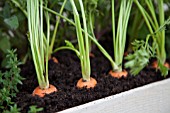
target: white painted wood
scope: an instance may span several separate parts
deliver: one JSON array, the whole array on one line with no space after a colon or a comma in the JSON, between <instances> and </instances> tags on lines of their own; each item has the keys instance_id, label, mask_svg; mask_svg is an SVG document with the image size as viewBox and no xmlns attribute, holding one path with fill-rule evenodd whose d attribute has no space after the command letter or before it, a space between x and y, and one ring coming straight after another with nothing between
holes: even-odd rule
<instances>
[{"instance_id":1,"label":"white painted wood","mask_svg":"<svg viewBox=\"0 0 170 113\"><path fill-rule=\"evenodd\" d=\"M142 87L140 87L118 94L101 99L91 102L75 107L63 111L57 112L60 113L170 113L170 79L165 79L167 80L164 80L146 85Z\"/></svg>"}]
</instances>

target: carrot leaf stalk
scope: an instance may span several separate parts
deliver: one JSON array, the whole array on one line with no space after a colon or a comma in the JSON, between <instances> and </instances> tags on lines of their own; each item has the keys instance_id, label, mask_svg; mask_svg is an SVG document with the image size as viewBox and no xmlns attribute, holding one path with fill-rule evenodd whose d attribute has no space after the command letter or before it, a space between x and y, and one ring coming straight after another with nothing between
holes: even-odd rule
<instances>
[{"instance_id":1,"label":"carrot leaf stalk","mask_svg":"<svg viewBox=\"0 0 170 113\"><path fill-rule=\"evenodd\" d=\"M45 15L47 23L47 36L46 38L43 32L43 1L41 0L27 0L27 7L28 21L28 25L29 33L28 35L31 48L32 55L34 63L34 64L36 71L38 82L41 89L45 89L49 88L48 71L48 57L49 43L50 29L49 16L47 11L45 14ZM46 64L45 62L46 60Z\"/></svg>"},{"instance_id":2,"label":"carrot leaf stalk","mask_svg":"<svg viewBox=\"0 0 170 113\"><path fill-rule=\"evenodd\" d=\"M100 44L95 37L89 34L88 33L88 37L93 43L97 44L96 45L103 54L110 62L113 70L118 70L118 66L116 64L113 60L112 58L108 53ZM74 22L70 19L52 10L46 7L44 7L45 10L51 13L60 17L64 19L72 25L76 27L76 23ZM53 51L53 53L58 51L61 50L65 49L74 50L72 51L76 52L77 55L80 55L80 53L77 49L73 48L73 47L72 45L71 47L67 44L72 42L66 41L66 46L61 47L57 48ZM85 33L85 30L81 28L82 29L80 29L82 33Z\"/></svg>"},{"instance_id":3,"label":"carrot leaf stalk","mask_svg":"<svg viewBox=\"0 0 170 113\"><path fill-rule=\"evenodd\" d=\"M124 52L126 40L127 30L128 23L131 10L133 2L133 0L121 0L119 16L117 27L117 32L116 30L115 17L114 4L115 0L112 0L112 23L113 39L114 55L114 59L116 63L117 67L118 65L118 70L113 70L111 71L116 71L121 72L122 70L122 65Z\"/></svg>"},{"instance_id":4,"label":"carrot leaf stalk","mask_svg":"<svg viewBox=\"0 0 170 113\"><path fill-rule=\"evenodd\" d=\"M83 80L88 81L90 81L91 70L90 65L89 50L89 41L87 29L86 20L85 15L84 8L82 0L79 0L79 2L81 10L83 22L84 32L84 36L83 38L83 34L81 30L81 26L79 14L75 5L74 1L72 0L71 1L71 3L73 11L75 23L77 36L78 44L80 55L80 61L81 65L82 73Z\"/></svg>"}]
</instances>

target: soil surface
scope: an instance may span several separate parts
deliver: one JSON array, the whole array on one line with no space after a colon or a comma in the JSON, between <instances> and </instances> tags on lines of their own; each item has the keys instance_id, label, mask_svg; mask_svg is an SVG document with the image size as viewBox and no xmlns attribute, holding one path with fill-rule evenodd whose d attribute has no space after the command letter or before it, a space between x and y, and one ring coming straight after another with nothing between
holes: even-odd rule
<instances>
[{"instance_id":1,"label":"soil surface","mask_svg":"<svg viewBox=\"0 0 170 113\"><path fill-rule=\"evenodd\" d=\"M76 88L76 83L81 77L81 71L80 62L77 56L73 52L64 50L65 51L61 51L53 55L58 59L59 63L58 64L54 63L51 59L49 62L49 80L51 84L57 87L58 91L49 95L47 95L43 98L39 98L38 96L32 96L32 91L38 86L38 82L37 82L35 69L32 61L29 61L24 65L20 68L22 69L21 74L26 79L23 81L23 85L19 85L18 88L20 92L14 100L18 104L16 105L22 109L21 113L25 113L29 110L29 106L34 105L39 107L43 107L44 109L41 113L52 113L89 102L98 99L119 93L125 91L141 86L157 81L164 79L161 75L159 71L157 71L149 66L147 66L144 70L140 72L138 76L133 76L129 74L127 78L121 78L119 79L111 77L108 73L111 68L109 61L97 50L93 52L95 56L94 58L91 58L91 69L92 73L91 76L97 80L98 84L94 89L80 89ZM104 46L109 52L111 55L112 53L110 49L114 47L112 46L108 47L107 41Z\"/></svg>"}]
</instances>

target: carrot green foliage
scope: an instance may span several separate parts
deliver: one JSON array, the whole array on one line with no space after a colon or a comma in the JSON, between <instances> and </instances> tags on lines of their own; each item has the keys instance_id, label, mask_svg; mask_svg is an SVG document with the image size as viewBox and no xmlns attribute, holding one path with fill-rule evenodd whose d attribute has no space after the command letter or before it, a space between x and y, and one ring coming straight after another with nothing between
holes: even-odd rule
<instances>
[{"instance_id":1,"label":"carrot green foliage","mask_svg":"<svg viewBox=\"0 0 170 113\"><path fill-rule=\"evenodd\" d=\"M148 43L149 37L148 38L146 41L146 42L142 40L143 41L136 40L132 43L133 47L133 49L134 53L132 54L130 54L126 57L124 58L129 61L125 63L125 68L129 68L131 69L130 72L132 75L136 75L145 67L146 67L147 64L148 66L149 60L151 57L155 57L156 48L156 44L154 43L151 47Z\"/></svg>"},{"instance_id":2,"label":"carrot green foliage","mask_svg":"<svg viewBox=\"0 0 170 113\"><path fill-rule=\"evenodd\" d=\"M156 0L158 12L158 15L156 12L154 5L154 1L152 0L145 0L145 4L147 5L148 9L148 11L142 6L138 0L134 0L134 1L138 7L141 13L142 14L147 26L149 30L150 34L154 34L154 32L158 31L162 25L163 26L166 22L165 21L164 6L163 6L164 4L164 0ZM163 76L165 76L165 74L164 69L165 71L163 64L164 64L166 59L165 42L165 29L164 29L161 31L156 33L156 35L152 35L153 39L153 41L155 41L157 43L158 47L156 49L156 55L158 62L158 67L160 68L160 72L161 71Z\"/></svg>"},{"instance_id":3,"label":"carrot green foliage","mask_svg":"<svg viewBox=\"0 0 170 113\"><path fill-rule=\"evenodd\" d=\"M66 42L66 46L61 47L54 50L54 52L64 49L67 49L72 50L76 53L79 58L81 63L82 73L83 79L88 81L89 79L90 81L90 77L91 71L90 66L89 51L90 53L89 44L89 40L92 40L103 54L111 63L113 69L116 70L117 70L117 66L105 49L101 46L95 38L89 34L88 33L88 29L86 23L87 21L85 16L84 7L82 1L82 0L79 1L81 9L83 21L84 29L82 29L80 22L80 18L75 4L73 0L71 0L71 2L73 9L74 18L75 22L74 22L62 15L50 9L46 8L43 8L46 10L56 15L61 17L67 21L71 24L76 27L77 36L78 42L79 50L75 49L75 47L68 41L64 41ZM84 34L84 39L83 36L83 32Z\"/></svg>"},{"instance_id":4,"label":"carrot green foliage","mask_svg":"<svg viewBox=\"0 0 170 113\"><path fill-rule=\"evenodd\" d=\"M118 67L115 63L112 58L104 48L100 45L96 39L96 38L89 34L88 35L89 40L91 40L94 44L95 42L95 44L103 54L110 62L113 70L118 70ZM60 50L66 49L73 50L78 56L79 58L80 56L80 52L76 49L75 48L71 43L72 42L66 41L64 42L66 42L66 46L60 47L55 49L53 52L56 52ZM76 23L64 16L46 7L44 7L45 10L60 17L64 19L72 25L76 27ZM82 33L85 33L85 30L81 28L82 29L80 29Z\"/></svg>"},{"instance_id":5,"label":"carrot green foliage","mask_svg":"<svg viewBox=\"0 0 170 113\"><path fill-rule=\"evenodd\" d=\"M50 11L50 12L55 14L63 18L76 27L76 29L78 44L79 50L76 49L71 42L67 41L64 42L66 42L66 46L61 47L54 50L54 52L59 51L57 50L68 49L74 51L76 53L80 60L82 72L82 76L84 80L89 81L90 81L91 70L90 63L89 53L90 51L90 46L89 44L90 39L93 41L98 45L99 49L103 50L105 53L105 51L101 45L97 42L95 38L88 34L89 27L88 29L87 24L87 20L85 14L84 4L83 4L82 0L79 1L80 8L82 15L83 25L84 29L82 29L80 19L79 12L78 14L77 8L75 4L74 0L72 0L70 1L72 6L74 17L75 23L69 19L63 16L62 15L52 11L46 8L46 10ZM89 36L90 38L89 40Z\"/></svg>"},{"instance_id":6,"label":"carrot green foliage","mask_svg":"<svg viewBox=\"0 0 170 113\"><path fill-rule=\"evenodd\" d=\"M133 54L129 54L125 59L129 61L125 63L125 67L131 69L130 71L132 75L137 75L142 69L148 65L150 57L151 58L157 58L156 49L157 51L158 45L156 41L157 40L153 40L151 44L153 45L151 46L150 47L149 41L150 37L154 36L155 35L156 37L157 33L164 31L162 30L165 30L165 26L169 24L170 24L170 17L169 19L165 21L163 25L158 28L157 31L154 32L154 34L149 34L146 39L146 41L140 40L142 41L137 40L132 43L134 53ZM168 68L164 67L161 62L158 62L159 67L163 76L166 77L167 74L168 76Z\"/></svg>"},{"instance_id":7,"label":"carrot green foliage","mask_svg":"<svg viewBox=\"0 0 170 113\"><path fill-rule=\"evenodd\" d=\"M84 8L85 12L85 16L87 20L87 24L88 34L92 35L95 39L94 29L95 17L96 12L97 14L97 8L98 0L83 0ZM89 40L89 46L91 52L91 40Z\"/></svg>"},{"instance_id":8,"label":"carrot green foliage","mask_svg":"<svg viewBox=\"0 0 170 113\"><path fill-rule=\"evenodd\" d=\"M79 2L81 10L83 22L84 32L84 38L83 36L83 32L81 30L81 24L79 15L77 9L73 0L71 0L72 7L73 11L74 17L76 28L77 37L79 49L80 57L79 55L81 66L82 72L82 76L84 80L89 81L90 81L91 69L90 65L89 50L89 41L87 28L86 21L87 23L84 10L84 6L82 0L79 0Z\"/></svg>"},{"instance_id":9,"label":"carrot green foliage","mask_svg":"<svg viewBox=\"0 0 170 113\"><path fill-rule=\"evenodd\" d=\"M31 49L33 59L37 75L39 85L41 89L44 89L49 88L48 71L49 48L50 29L50 24L48 12L45 12L45 14L43 15L43 1L41 0L27 0L27 8L28 18L29 38ZM47 36L44 35L43 28L43 17L45 15L46 19L47 27Z\"/></svg>"},{"instance_id":10,"label":"carrot green foliage","mask_svg":"<svg viewBox=\"0 0 170 113\"><path fill-rule=\"evenodd\" d=\"M8 110L4 110L3 113L20 113L20 107L19 109L15 103L14 106L10 106L10 109Z\"/></svg>"},{"instance_id":11,"label":"carrot green foliage","mask_svg":"<svg viewBox=\"0 0 170 113\"><path fill-rule=\"evenodd\" d=\"M27 5L26 0L10 0L14 5L15 3L15 6L19 8L23 13L26 17L27 16L26 7L26 3Z\"/></svg>"},{"instance_id":12,"label":"carrot green foliage","mask_svg":"<svg viewBox=\"0 0 170 113\"><path fill-rule=\"evenodd\" d=\"M124 51L126 42L127 30L128 23L131 10L133 2L133 0L121 0L120 6L120 10L119 15L117 26L117 30L116 32L115 16L115 11L114 6L115 8L114 4L115 6L115 0L112 0L112 23L113 39L114 55L114 59L116 64L118 67L118 69L116 70L112 70L115 71L122 71L122 66Z\"/></svg>"},{"instance_id":13,"label":"carrot green foliage","mask_svg":"<svg viewBox=\"0 0 170 113\"><path fill-rule=\"evenodd\" d=\"M58 32L58 27L60 20L61 17L59 16L57 19L54 30L53 34L50 45L49 50L49 57L51 57L51 55L53 52L54 43L56 38L57 30ZM60 10L59 14L62 14L64 7L66 4L67 0L64 0L64 1Z\"/></svg>"}]
</instances>

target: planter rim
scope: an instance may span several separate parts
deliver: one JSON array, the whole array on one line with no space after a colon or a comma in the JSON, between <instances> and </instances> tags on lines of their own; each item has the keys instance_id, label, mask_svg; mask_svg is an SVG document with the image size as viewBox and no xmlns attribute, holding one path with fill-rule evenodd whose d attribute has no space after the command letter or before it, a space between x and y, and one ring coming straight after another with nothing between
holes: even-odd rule
<instances>
[{"instance_id":1,"label":"planter rim","mask_svg":"<svg viewBox=\"0 0 170 113\"><path fill-rule=\"evenodd\" d=\"M150 83L146 85L142 86L132 89L131 89L127 91L122 92L117 94L106 97L96 100L86 103L81 105L66 109L66 110L59 111L58 113L67 113L71 112L71 113L75 111L77 111L77 109L86 109L86 108L91 106L94 105L95 105L106 102L106 101L122 97L129 95L136 92L141 91L148 89L152 87L156 87L160 85L167 84L165 83L170 83L170 78L167 78L167 79L151 83Z\"/></svg>"}]
</instances>

